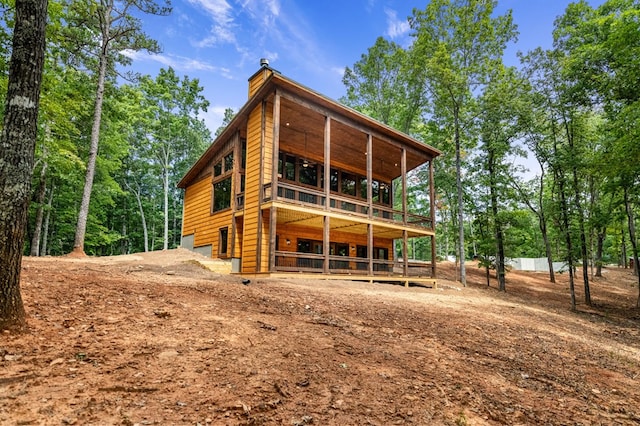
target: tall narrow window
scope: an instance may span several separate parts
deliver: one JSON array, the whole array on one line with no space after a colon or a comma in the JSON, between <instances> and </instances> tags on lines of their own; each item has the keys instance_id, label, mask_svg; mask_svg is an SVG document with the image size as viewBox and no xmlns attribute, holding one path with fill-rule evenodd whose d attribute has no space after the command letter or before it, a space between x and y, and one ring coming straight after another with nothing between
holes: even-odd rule
<instances>
[{"instance_id":1,"label":"tall narrow window","mask_svg":"<svg viewBox=\"0 0 640 426\"><path fill-rule=\"evenodd\" d=\"M232 171L233 167L233 152L230 153L224 157L224 168L225 173L228 172Z\"/></svg>"},{"instance_id":2,"label":"tall narrow window","mask_svg":"<svg viewBox=\"0 0 640 426\"><path fill-rule=\"evenodd\" d=\"M244 170L246 167L246 150L247 152L246 145L246 140L247 139L243 138L241 140L241 164L240 168Z\"/></svg>"},{"instance_id":3,"label":"tall narrow window","mask_svg":"<svg viewBox=\"0 0 640 426\"><path fill-rule=\"evenodd\" d=\"M226 257L227 253L228 239L228 227L224 227L219 229L219 236L218 255L221 257Z\"/></svg>"},{"instance_id":4,"label":"tall narrow window","mask_svg":"<svg viewBox=\"0 0 640 426\"><path fill-rule=\"evenodd\" d=\"M356 196L356 179L354 174L342 172L341 188L341 192L347 195Z\"/></svg>"},{"instance_id":5,"label":"tall narrow window","mask_svg":"<svg viewBox=\"0 0 640 426\"><path fill-rule=\"evenodd\" d=\"M335 169L331 168L330 171L330 190L336 192L338 192L339 188L339 171Z\"/></svg>"},{"instance_id":6,"label":"tall narrow window","mask_svg":"<svg viewBox=\"0 0 640 426\"><path fill-rule=\"evenodd\" d=\"M214 183L213 200L213 211L216 212L230 207L231 195L231 177L222 180Z\"/></svg>"}]
</instances>

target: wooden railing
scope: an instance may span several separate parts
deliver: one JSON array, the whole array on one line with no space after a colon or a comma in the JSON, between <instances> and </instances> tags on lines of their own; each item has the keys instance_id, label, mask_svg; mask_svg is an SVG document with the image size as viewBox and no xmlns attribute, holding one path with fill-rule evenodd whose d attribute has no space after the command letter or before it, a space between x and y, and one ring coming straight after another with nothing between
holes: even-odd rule
<instances>
[{"instance_id":1,"label":"wooden railing","mask_svg":"<svg viewBox=\"0 0 640 426\"><path fill-rule=\"evenodd\" d=\"M277 200L312 207L320 207L324 209L327 201L325 192L310 188L282 182L278 182L276 197L272 192L272 184L268 183L263 186L263 192L262 197L263 201ZM372 217L381 220L393 223L405 224L418 227L432 229L431 218L411 213L407 213L405 223L403 212L384 205L372 204ZM369 204L365 201L354 198L342 196L331 193L329 197L328 209L331 210L358 216L365 217L369 217Z\"/></svg>"},{"instance_id":2,"label":"wooden railing","mask_svg":"<svg viewBox=\"0 0 640 426\"><path fill-rule=\"evenodd\" d=\"M275 271L282 272L293 272L324 273L324 266L325 256L321 254L301 253L285 251L275 251ZM369 258L364 258L332 255L327 258L329 265L329 273L335 274L364 275L368 275L369 269ZM372 259L373 275L385 275L390 276L394 274L394 262L389 260Z\"/></svg>"}]
</instances>

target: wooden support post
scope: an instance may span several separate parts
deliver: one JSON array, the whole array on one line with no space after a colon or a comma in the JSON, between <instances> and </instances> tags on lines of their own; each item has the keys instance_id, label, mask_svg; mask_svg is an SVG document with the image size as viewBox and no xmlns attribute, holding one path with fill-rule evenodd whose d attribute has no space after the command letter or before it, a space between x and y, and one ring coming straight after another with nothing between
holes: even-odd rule
<instances>
[{"instance_id":1,"label":"wooden support post","mask_svg":"<svg viewBox=\"0 0 640 426\"><path fill-rule=\"evenodd\" d=\"M367 194L368 217L371 218L373 217L373 205L372 182L372 168L373 154L372 139L373 139L371 134L367 134L367 153L366 164Z\"/></svg>"},{"instance_id":2,"label":"wooden support post","mask_svg":"<svg viewBox=\"0 0 640 426\"><path fill-rule=\"evenodd\" d=\"M323 221L323 253L324 257L323 264L323 274L330 274L329 262L330 242L330 216L324 216Z\"/></svg>"},{"instance_id":3,"label":"wooden support post","mask_svg":"<svg viewBox=\"0 0 640 426\"><path fill-rule=\"evenodd\" d=\"M370 224L368 224L368 242L367 246L368 264L368 271L369 275L374 275L373 270L373 226L370 222Z\"/></svg>"},{"instance_id":4,"label":"wooden support post","mask_svg":"<svg viewBox=\"0 0 640 426\"><path fill-rule=\"evenodd\" d=\"M324 210L329 210L330 206L330 175L331 171L330 164L330 158L331 154L330 149L330 143L331 118L325 115L324 138L324 193L325 199L324 206Z\"/></svg>"},{"instance_id":5,"label":"wooden support post","mask_svg":"<svg viewBox=\"0 0 640 426\"><path fill-rule=\"evenodd\" d=\"M274 201L277 199L278 189L278 173L279 151L279 140L280 118L280 110L281 100L280 91L277 89L274 97L273 114L273 139L272 162L271 191L271 200Z\"/></svg>"},{"instance_id":6,"label":"wooden support post","mask_svg":"<svg viewBox=\"0 0 640 426\"><path fill-rule=\"evenodd\" d=\"M436 241L435 232L436 228L435 203L435 193L434 174L433 157L429 162L429 176L430 198L430 210L431 228L434 233L431 238L431 248L432 266L431 264L432 273L431 278L436 278Z\"/></svg>"},{"instance_id":7,"label":"wooden support post","mask_svg":"<svg viewBox=\"0 0 640 426\"><path fill-rule=\"evenodd\" d=\"M403 231L403 276L407 277L408 275L408 234L406 229L404 230Z\"/></svg>"},{"instance_id":8,"label":"wooden support post","mask_svg":"<svg viewBox=\"0 0 640 426\"><path fill-rule=\"evenodd\" d=\"M270 212L269 241L269 272L275 272L276 260L276 249L277 251L276 242L277 210L277 207L271 207Z\"/></svg>"},{"instance_id":9,"label":"wooden support post","mask_svg":"<svg viewBox=\"0 0 640 426\"><path fill-rule=\"evenodd\" d=\"M256 260L255 272L261 272L262 250L262 242L263 222L262 207L264 195L264 158L266 134L266 116L267 104L266 100L263 100L261 107L260 156L259 195L258 199L257 218L257 237Z\"/></svg>"},{"instance_id":10,"label":"wooden support post","mask_svg":"<svg viewBox=\"0 0 640 426\"><path fill-rule=\"evenodd\" d=\"M406 150L404 147L402 150L401 161L402 197L403 224L407 226L407 173L406 154Z\"/></svg>"},{"instance_id":11,"label":"wooden support post","mask_svg":"<svg viewBox=\"0 0 640 426\"><path fill-rule=\"evenodd\" d=\"M237 257L235 252L236 248L236 231L237 233L236 224L236 213L238 212L237 199L237 195L239 191L241 175L240 168L242 163L241 154L242 151L241 146L241 140L239 132L236 132L233 137L234 141L233 154L233 171L231 203L233 213L232 214L231 241L231 247L230 254L231 258ZM244 206L242 208L244 211Z\"/></svg>"}]
</instances>

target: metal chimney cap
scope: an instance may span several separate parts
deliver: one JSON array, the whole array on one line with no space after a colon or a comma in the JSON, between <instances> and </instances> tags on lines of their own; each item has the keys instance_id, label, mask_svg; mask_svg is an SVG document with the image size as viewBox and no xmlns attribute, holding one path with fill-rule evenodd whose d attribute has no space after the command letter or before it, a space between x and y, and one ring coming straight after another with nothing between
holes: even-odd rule
<instances>
[{"instance_id":1,"label":"metal chimney cap","mask_svg":"<svg viewBox=\"0 0 640 426\"><path fill-rule=\"evenodd\" d=\"M265 58L261 58L260 61L261 68L262 67L268 67L269 65L269 60Z\"/></svg>"}]
</instances>

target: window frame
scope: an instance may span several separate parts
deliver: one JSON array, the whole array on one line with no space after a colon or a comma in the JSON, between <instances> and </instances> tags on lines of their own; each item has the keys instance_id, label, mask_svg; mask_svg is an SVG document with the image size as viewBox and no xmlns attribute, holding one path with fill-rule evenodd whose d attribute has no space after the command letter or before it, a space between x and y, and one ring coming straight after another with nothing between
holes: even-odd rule
<instances>
[{"instance_id":1,"label":"window frame","mask_svg":"<svg viewBox=\"0 0 640 426\"><path fill-rule=\"evenodd\" d=\"M218 241L218 258L224 258L228 257L228 244L229 230L228 226L226 227L219 228ZM224 239L224 244L222 243Z\"/></svg>"},{"instance_id":2,"label":"window frame","mask_svg":"<svg viewBox=\"0 0 640 426\"><path fill-rule=\"evenodd\" d=\"M233 174L236 161L233 148L220 154L216 159L213 166L212 192L211 205L210 211L212 215L232 208L233 204L233 181L234 183ZM220 184L228 181L225 192L226 196L222 205L217 204L220 200L216 197L216 193L221 190ZM217 169L219 169L220 173L216 174Z\"/></svg>"}]
</instances>

